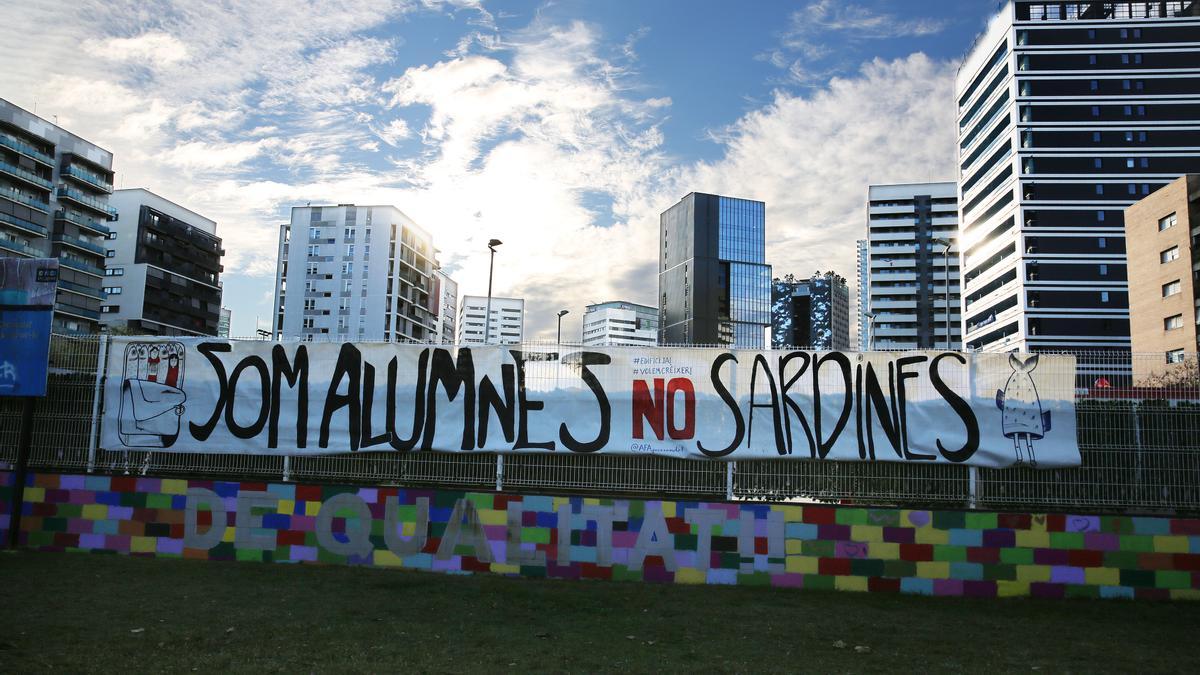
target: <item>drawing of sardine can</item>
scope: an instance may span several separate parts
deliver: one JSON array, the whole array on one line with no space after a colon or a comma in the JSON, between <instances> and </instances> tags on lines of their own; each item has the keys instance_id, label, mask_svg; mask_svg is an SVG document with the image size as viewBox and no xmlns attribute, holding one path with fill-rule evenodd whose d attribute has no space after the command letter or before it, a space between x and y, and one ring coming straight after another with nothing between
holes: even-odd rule
<instances>
[{"instance_id":1,"label":"drawing of sardine can","mask_svg":"<svg viewBox=\"0 0 1200 675\"><path fill-rule=\"evenodd\" d=\"M181 418L187 396L183 390L185 367L185 348L181 342L130 342L124 352L118 434L122 444L128 447L153 448L166 448L174 444L179 435Z\"/></svg>"}]
</instances>

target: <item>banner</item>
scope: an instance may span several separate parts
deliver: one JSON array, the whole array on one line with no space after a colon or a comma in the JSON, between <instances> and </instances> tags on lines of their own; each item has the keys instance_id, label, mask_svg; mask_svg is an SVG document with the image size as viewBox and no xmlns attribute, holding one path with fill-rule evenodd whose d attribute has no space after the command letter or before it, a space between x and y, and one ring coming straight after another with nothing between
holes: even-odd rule
<instances>
[{"instance_id":1,"label":"banner","mask_svg":"<svg viewBox=\"0 0 1200 675\"><path fill-rule=\"evenodd\" d=\"M199 338L114 338L109 352L101 442L107 450L146 449L186 452L306 455L364 451L547 452L633 454L732 460L775 458L958 464L986 467L1058 467L1079 465L1074 406L1075 359L1071 356L924 352L867 353L729 350L698 348L508 346L464 347L378 343L280 343Z\"/></svg>"},{"instance_id":2,"label":"banner","mask_svg":"<svg viewBox=\"0 0 1200 675\"><path fill-rule=\"evenodd\" d=\"M55 301L59 267L58 258L42 259L0 258L0 397L41 397L46 395L47 376L53 307Z\"/></svg>"}]
</instances>

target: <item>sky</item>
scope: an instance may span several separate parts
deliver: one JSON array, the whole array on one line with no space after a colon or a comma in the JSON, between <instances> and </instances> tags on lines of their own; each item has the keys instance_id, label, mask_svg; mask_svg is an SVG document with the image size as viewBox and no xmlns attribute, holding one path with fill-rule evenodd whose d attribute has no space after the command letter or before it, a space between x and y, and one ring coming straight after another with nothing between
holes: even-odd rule
<instances>
[{"instance_id":1,"label":"sky","mask_svg":"<svg viewBox=\"0 0 1200 675\"><path fill-rule=\"evenodd\" d=\"M776 276L834 270L855 286L855 239L865 238L868 184L955 179L953 79L958 64L998 7L995 1L876 0L783 2L388 0L201 2L194 0L30 0L0 3L0 95L113 152L118 188L142 187L215 220L225 245L224 304L232 309L234 336L271 326L278 231L293 206L346 203L395 205L432 234L441 264L465 294L486 294L489 238L505 241L496 254L495 296L525 297L527 338L553 339L557 310L568 309L562 335L578 339L585 304L615 299L656 305L658 215L692 190L765 201L767 258Z\"/></svg>"}]
</instances>

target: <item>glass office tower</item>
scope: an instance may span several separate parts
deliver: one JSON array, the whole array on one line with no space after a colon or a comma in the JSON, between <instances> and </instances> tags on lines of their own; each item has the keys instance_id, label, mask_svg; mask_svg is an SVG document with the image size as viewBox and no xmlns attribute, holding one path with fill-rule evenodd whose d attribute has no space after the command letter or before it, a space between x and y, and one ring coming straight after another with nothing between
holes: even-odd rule
<instances>
[{"instance_id":1,"label":"glass office tower","mask_svg":"<svg viewBox=\"0 0 1200 675\"><path fill-rule=\"evenodd\" d=\"M761 349L769 343L771 267L765 263L765 206L763 202L692 192L660 215L660 264L659 268L660 334L662 344L709 344Z\"/></svg>"}]
</instances>

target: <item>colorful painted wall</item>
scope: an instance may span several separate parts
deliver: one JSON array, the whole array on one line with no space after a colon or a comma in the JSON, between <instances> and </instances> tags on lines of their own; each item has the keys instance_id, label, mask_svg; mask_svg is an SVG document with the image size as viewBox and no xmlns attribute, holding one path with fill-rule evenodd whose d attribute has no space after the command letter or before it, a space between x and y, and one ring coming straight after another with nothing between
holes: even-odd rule
<instances>
[{"instance_id":1,"label":"colorful painted wall","mask_svg":"<svg viewBox=\"0 0 1200 675\"><path fill-rule=\"evenodd\" d=\"M536 577L777 586L942 595L1072 597L1200 598L1200 519L855 508L826 506L742 504L559 497L429 490L47 474L30 474L23 507L21 542L29 548L51 551L111 551L136 555L201 559L393 566L454 573L486 572Z\"/></svg>"}]
</instances>

